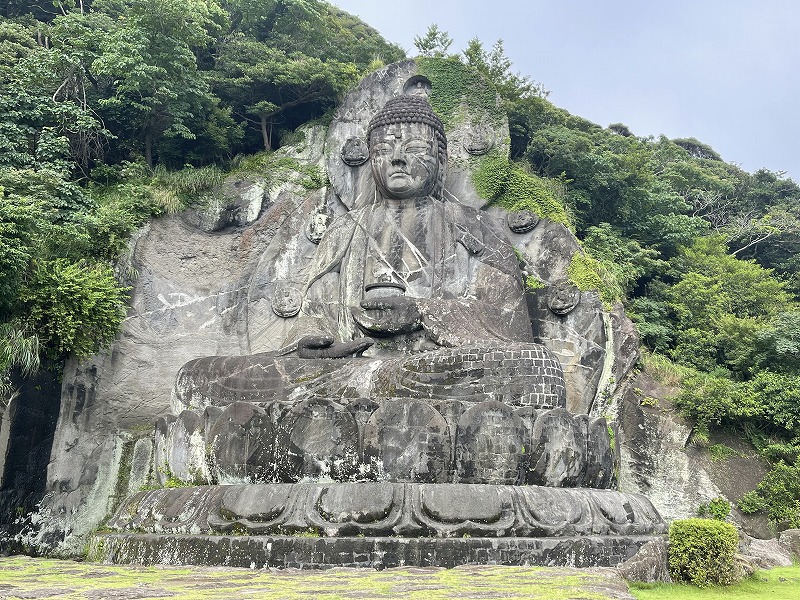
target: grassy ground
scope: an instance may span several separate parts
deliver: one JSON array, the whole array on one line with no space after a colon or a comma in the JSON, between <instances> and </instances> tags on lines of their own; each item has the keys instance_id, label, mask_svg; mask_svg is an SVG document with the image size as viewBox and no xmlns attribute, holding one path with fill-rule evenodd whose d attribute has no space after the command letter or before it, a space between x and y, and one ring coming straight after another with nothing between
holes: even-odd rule
<instances>
[{"instance_id":1,"label":"grassy ground","mask_svg":"<svg viewBox=\"0 0 800 600\"><path fill-rule=\"evenodd\" d=\"M361 569L335 569L324 571L255 571L225 568L108 566L99 564L20 557L0 558L0 600L28 598L90 599L119 598L130 600L145 598L225 599L236 598L281 599L303 598L350 599L394 598L435 600L445 598L484 598L560 600L633 600L624 581L611 569L584 570L560 568L467 566L452 569L420 568L402 568L380 571Z\"/></svg>"},{"instance_id":2,"label":"grassy ground","mask_svg":"<svg viewBox=\"0 0 800 600\"><path fill-rule=\"evenodd\" d=\"M165 598L208 600L239 598L278 599L313 598L338 599L369 599L400 598L434 600L449 598L483 598L564 600L800 600L800 566L758 572L755 576L734 586L702 589L683 585L631 585L631 590L612 569L585 569L525 567L465 566L452 569L422 568L402 568L379 571L360 569L335 569L324 571L281 570L269 571L223 568L111 566L92 563L18 557L0 558L0 600L35 599L79 599L83 600Z\"/></svg>"},{"instance_id":3,"label":"grassy ground","mask_svg":"<svg viewBox=\"0 0 800 600\"><path fill-rule=\"evenodd\" d=\"M685 585L647 584L631 584L631 593L639 600L796 600L800 599L800 565L757 572L754 576L735 585L723 587L713 587L702 589L693 586Z\"/></svg>"}]
</instances>

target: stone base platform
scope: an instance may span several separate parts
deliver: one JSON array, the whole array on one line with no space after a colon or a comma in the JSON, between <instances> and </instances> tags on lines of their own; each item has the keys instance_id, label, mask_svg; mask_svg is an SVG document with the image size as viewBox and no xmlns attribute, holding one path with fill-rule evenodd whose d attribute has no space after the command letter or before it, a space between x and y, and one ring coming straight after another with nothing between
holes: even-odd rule
<instances>
[{"instance_id":1,"label":"stone base platform","mask_svg":"<svg viewBox=\"0 0 800 600\"><path fill-rule=\"evenodd\" d=\"M529 538L618 535L627 536L659 534L665 532L665 524L648 499L641 495L608 490L479 484L434 484L387 482L310 482L304 483L246 484L160 489L140 492L127 498L107 524L111 530L120 533L134 533L270 536L275 535L313 535L331 537L425 537L458 538L464 537Z\"/></svg>"},{"instance_id":2,"label":"stone base platform","mask_svg":"<svg viewBox=\"0 0 800 600\"><path fill-rule=\"evenodd\" d=\"M636 553L640 546L666 532L665 524L646 496L608 490L477 484L433 484L389 482L318 482L201 486L143 491L128 497L107 524L112 532L95 534L90 544L90 558L104 562L142 564L189 564L245 567L310 568L350 566L381 568L407 565L449 567L464 564L549 565L584 567L616 565Z\"/></svg>"},{"instance_id":3,"label":"stone base platform","mask_svg":"<svg viewBox=\"0 0 800 600\"><path fill-rule=\"evenodd\" d=\"M319 569L338 567L384 568L406 566L427 566L451 568L463 564L565 566L577 567L614 566L633 556L643 544L658 536L583 536L563 538L457 538L338 537L194 535L178 534L126 534L98 533L91 538L89 546L89 560L114 564L163 565L195 565L252 568L286 568Z\"/></svg>"}]
</instances>

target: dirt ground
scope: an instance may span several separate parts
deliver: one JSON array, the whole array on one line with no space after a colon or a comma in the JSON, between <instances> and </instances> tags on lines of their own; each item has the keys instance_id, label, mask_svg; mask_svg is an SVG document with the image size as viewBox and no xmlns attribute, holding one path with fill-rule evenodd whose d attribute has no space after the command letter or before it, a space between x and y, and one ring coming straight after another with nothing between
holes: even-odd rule
<instances>
[{"instance_id":1,"label":"dirt ground","mask_svg":"<svg viewBox=\"0 0 800 600\"><path fill-rule=\"evenodd\" d=\"M264 599L336 599L363 599L400 598L433 600L442 598L489 599L536 598L544 600L633 600L626 583L613 569L583 569L534 567L464 566L451 569L406 567L380 571L338 568L324 571L282 570L256 570L210 567L156 567L120 566L15 556L0 558L0 600L33 599L115 599L134 600L147 598L206 599L253 598Z\"/></svg>"}]
</instances>

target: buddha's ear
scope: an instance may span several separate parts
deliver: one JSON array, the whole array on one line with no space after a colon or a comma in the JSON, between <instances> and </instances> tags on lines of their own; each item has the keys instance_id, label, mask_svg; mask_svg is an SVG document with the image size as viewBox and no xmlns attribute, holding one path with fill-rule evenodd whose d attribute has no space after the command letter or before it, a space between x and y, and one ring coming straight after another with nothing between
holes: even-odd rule
<instances>
[{"instance_id":1,"label":"buddha's ear","mask_svg":"<svg viewBox=\"0 0 800 600\"><path fill-rule=\"evenodd\" d=\"M436 184L431 195L438 200L444 200L445 194L445 185L447 178L447 163L439 161L439 171Z\"/></svg>"}]
</instances>

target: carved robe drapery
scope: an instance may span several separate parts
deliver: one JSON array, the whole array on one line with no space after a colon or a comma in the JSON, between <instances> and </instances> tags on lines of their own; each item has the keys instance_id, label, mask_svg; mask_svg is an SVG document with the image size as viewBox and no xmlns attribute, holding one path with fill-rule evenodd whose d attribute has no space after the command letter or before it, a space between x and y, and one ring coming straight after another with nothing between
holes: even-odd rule
<instances>
[{"instance_id":1,"label":"carved robe drapery","mask_svg":"<svg viewBox=\"0 0 800 600\"><path fill-rule=\"evenodd\" d=\"M365 297L403 293L416 299L421 313L426 338L438 346L456 346L482 341L533 341L516 256L499 227L492 219L477 210L449 200L441 201L430 198L401 201L377 200L337 218L321 241L315 258L308 271L305 297L302 310L286 343L290 343L306 335L324 333L344 342L363 335L352 315Z\"/></svg>"}]
</instances>

